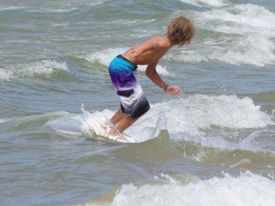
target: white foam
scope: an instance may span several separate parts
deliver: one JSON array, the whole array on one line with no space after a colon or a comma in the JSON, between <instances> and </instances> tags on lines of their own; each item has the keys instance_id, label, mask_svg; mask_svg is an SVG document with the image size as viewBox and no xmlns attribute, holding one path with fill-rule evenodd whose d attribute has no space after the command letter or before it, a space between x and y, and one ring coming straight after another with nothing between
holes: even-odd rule
<instances>
[{"instance_id":1,"label":"white foam","mask_svg":"<svg viewBox=\"0 0 275 206\"><path fill-rule=\"evenodd\" d=\"M10 119L0 119L0 124L2 124L6 122L10 121Z\"/></svg>"},{"instance_id":2,"label":"white foam","mask_svg":"<svg viewBox=\"0 0 275 206\"><path fill-rule=\"evenodd\" d=\"M60 62L53 60L43 60L41 61L34 62L27 64L20 64L15 66L15 68L9 69L0 69L0 80L9 81L16 78L24 76L43 75L49 75L58 71L59 70L66 71L70 72L65 62Z\"/></svg>"},{"instance_id":3,"label":"white foam","mask_svg":"<svg viewBox=\"0 0 275 206\"><path fill-rule=\"evenodd\" d=\"M121 54L125 52L128 48L114 48L116 49L111 48L110 49L106 49L101 51L97 51L90 54L86 55L79 56L79 58L83 59L91 63L99 63L108 67L113 58L114 58L119 54ZM159 74L168 76L171 75L166 69L166 68L158 64L156 70L157 70ZM137 69L144 72L146 69L146 65L139 65Z\"/></svg>"},{"instance_id":4,"label":"white foam","mask_svg":"<svg viewBox=\"0 0 275 206\"><path fill-rule=\"evenodd\" d=\"M151 23L157 21L156 19L152 19L144 20L138 19L134 20L126 19L120 20L122 19L114 19L116 20L111 20L107 22L103 23L106 25L116 24L123 25L141 24ZM138 36L135 36L136 34L132 36L136 37ZM144 35L140 36L143 37L144 37Z\"/></svg>"},{"instance_id":5,"label":"white foam","mask_svg":"<svg viewBox=\"0 0 275 206\"><path fill-rule=\"evenodd\" d=\"M102 64L106 66L108 66L112 60L114 58L119 54L123 53L128 49L126 48L114 48L116 49L109 48L111 49L106 49L101 51L97 51L87 55L79 56L79 58L81 58L91 63L98 63Z\"/></svg>"},{"instance_id":6,"label":"white foam","mask_svg":"<svg viewBox=\"0 0 275 206\"><path fill-rule=\"evenodd\" d=\"M207 205L216 206L230 206L234 205L243 206L273 206L275 201L275 182L269 179L249 172L245 172L238 177L234 177L226 174L225 176L220 178L216 177L206 180L201 180L187 184L183 183L170 177L165 181L157 182L153 184L147 183L139 186L132 184L123 185L114 198L110 206L122 206L126 205L151 206L158 205L169 206L171 205L176 206L188 206L192 205L199 206L209 206ZM87 202L86 205L90 205Z\"/></svg>"},{"instance_id":7,"label":"white foam","mask_svg":"<svg viewBox=\"0 0 275 206\"><path fill-rule=\"evenodd\" d=\"M204 130L209 129L213 126L225 128L238 129L256 129L263 128L275 124L272 120L273 117L261 111L259 106L256 106L250 97L239 98L233 95L229 96L224 95L218 96L209 96L196 94L184 99L180 98L166 102L151 105L151 109L143 116L136 121L134 125L128 128L125 132L136 143L148 140L158 136L160 129L167 129L170 137L173 141L191 141L208 147L226 149L232 150L237 149L243 149L253 151L266 150L265 145L255 144L256 138L259 133L252 134L247 137L243 141L233 142L227 140L227 135L223 136L219 134L209 136ZM90 113L84 110L83 114L68 116L50 121L48 125L56 131L67 132L81 133L86 136L89 132L89 126L95 122L100 122L111 118L115 111L107 110L99 112ZM68 126L68 120L71 124Z\"/></svg>"},{"instance_id":8,"label":"white foam","mask_svg":"<svg viewBox=\"0 0 275 206\"><path fill-rule=\"evenodd\" d=\"M82 119L84 118L79 115L74 115L67 113L63 114L65 115L59 115L61 116L56 119L52 119L45 124L45 126L47 126L51 128L57 132L61 134L70 135L79 136L83 135L83 132L81 131L82 123Z\"/></svg>"},{"instance_id":9,"label":"white foam","mask_svg":"<svg viewBox=\"0 0 275 206\"><path fill-rule=\"evenodd\" d=\"M110 2L112 0L93 0L95 1L90 2L92 1L88 1L90 6L94 6L102 4L106 2Z\"/></svg>"},{"instance_id":10,"label":"white foam","mask_svg":"<svg viewBox=\"0 0 275 206\"><path fill-rule=\"evenodd\" d=\"M236 142L227 140L227 134L223 134L215 133L210 135L203 130L207 129L211 129L212 126L223 128L228 128L236 130L247 129L254 129L259 130L259 128L264 128L270 125L274 125L274 123L271 116L261 111L259 106L257 106L253 103L252 99L248 97L240 98L234 95L209 96L203 95L194 95L184 99L179 99L154 105L149 113L150 115L150 123L154 124L156 120L159 111L165 112L167 127L171 139L177 142L180 141L188 141L195 142L201 145L213 148L227 149L229 150L242 149L252 151L261 151L266 150L265 145L255 144L257 135L249 136L242 141L238 141ZM138 135L138 131L145 127L144 122L139 125L138 124L134 127L130 127L129 130L135 130Z\"/></svg>"},{"instance_id":11,"label":"white foam","mask_svg":"<svg viewBox=\"0 0 275 206\"><path fill-rule=\"evenodd\" d=\"M12 79L16 78L16 74L15 76L14 72L10 71L6 69L0 69L0 80L6 81L10 81Z\"/></svg>"},{"instance_id":12,"label":"white foam","mask_svg":"<svg viewBox=\"0 0 275 206\"><path fill-rule=\"evenodd\" d=\"M97 5L103 4L103 3L111 0L92 0L94 1L82 0L76 1L72 0L74 1L67 1L65 5L62 1L55 1L49 2L45 4L38 4L38 6L32 4L28 6L30 7L25 9L27 10L25 11L30 12L49 13L68 13L76 11L83 7L83 6L88 7L93 7Z\"/></svg>"},{"instance_id":13,"label":"white foam","mask_svg":"<svg viewBox=\"0 0 275 206\"><path fill-rule=\"evenodd\" d=\"M207 11L201 13L201 18L204 18L204 21L201 23L206 23L205 27L210 28L212 30L225 33L234 34L245 34L254 32L258 34L264 33L265 34L274 35L275 26L273 22L275 18L275 14L263 7L258 5L248 4L239 4L235 5L231 5L227 7L220 9L214 9ZM225 24L210 25L210 21L224 22Z\"/></svg>"},{"instance_id":14,"label":"white foam","mask_svg":"<svg viewBox=\"0 0 275 206\"><path fill-rule=\"evenodd\" d=\"M196 27L216 33L216 35L209 35L205 38L191 45L188 51L184 50L179 54L172 58L177 61L199 62L204 61L220 61L235 65L239 65L243 64L248 65L253 65L262 67L269 64L275 64L275 45L273 40L275 32L275 14L272 12L261 6L250 4L228 4L227 6L217 9L212 9L201 12L194 12L194 19Z\"/></svg>"},{"instance_id":15,"label":"white foam","mask_svg":"<svg viewBox=\"0 0 275 206\"><path fill-rule=\"evenodd\" d=\"M23 65L19 65L17 66L18 68L16 72L19 76L32 76L36 74L42 75L46 75L51 74L59 70L68 71L70 71L69 70L65 62L58 62L54 60L41 60L43 61L39 61L28 64Z\"/></svg>"},{"instance_id":16,"label":"white foam","mask_svg":"<svg viewBox=\"0 0 275 206\"><path fill-rule=\"evenodd\" d=\"M2 7L1 6L0 11L7 11L20 10L25 9L25 7L19 7L13 6L10 6L6 7Z\"/></svg>"},{"instance_id":17,"label":"white foam","mask_svg":"<svg viewBox=\"0 0 275 206\"><path fill-rule=\"evenodd\" d=\"M184 99L178 99L167 102L159 103L151 106L151 109L135 123L136 124L126 130L136 142L141 142L156 137L151 134L158 134L154 130L158 129L157 123L161 115L164 116L166 127L172 140L177 142L186 141L196 142L201 145L213 148L227 149L229 150L242 149L252 151L261 151L267 148L263 145L255 144L256 135L249 136L242 141L234 142L226 140L227 137L220 134L214 134L210 135L204 132L205 129L209 129L213 126L224 128L237 129L255 129L264 128L270 125L274 125L274 123L271 116L261 111L259 106L256 106L253 102L251 98L247 97L243 98L239 98L233 95L229 96L224 95L218 96L212 96L200 95L196 94Z\"/></svg>"},{"instance_id":18,"label":"white foam","mask_svg":"<svg viewBox=\"0 0 275 206\"><path fill-rule=\"evenodd\" d=\"M151 110L148 112L148 116L153 117L157 117L152 122L156 122L159 111L164 112L167 120L167 127L169 131L174 133L187 131L194 132L199 130L197 129L206 129L212 126L240 129L249 128L262 128L274 123L271 119L272 117L259 110L261 106L256 106L251 98L248 97L240 98L234 95L207 96L205 95L196 94L184 99L180 98L166 102L160 103L153 105Z\"/></svg>"},{"instance_id":19,"label":"white foam","mask_svg":"<svg viewBox=\"0 0 275 206\"><path fill-rule=\"evenodd\" d=\"M87 136L92 136L94 135L90 132L90 128L94 128L93 129L97 135L101 135L104 136L105 132L104 128L102 126L106 120L110 118L111 116L108 109L102 112L93 112L91 113L85 110L82 104L82 108L83 118L81 121L81 126L80 130ZM104 113L108 112L107 113L107 114ZM108 117L105 116L107 115Z\"/></svg>"},{"instance_id":20,"label":"white foam","mask_svg":"<svg viewBox=\"0 0 275 206\"><path fill-rule=\"evenodd\" d=\"M44 9L42 7L40 11L54 13L67 13L71 12L76 11L79 9L77 8L70 8L56 9Z\"/></svg>"},{"instance_id":21,"label":"white foam","mask_svg":"<svg viewBox=\"0 0 275 206\"><path fill-rule=\"evenodd\" d=\"M190 4L196 6L201 7L207 5L205 6L217 7L221 7L226 5L227 3L227 1L225 0L179 0L182 2Z\"/></svg>"}]
</instances>

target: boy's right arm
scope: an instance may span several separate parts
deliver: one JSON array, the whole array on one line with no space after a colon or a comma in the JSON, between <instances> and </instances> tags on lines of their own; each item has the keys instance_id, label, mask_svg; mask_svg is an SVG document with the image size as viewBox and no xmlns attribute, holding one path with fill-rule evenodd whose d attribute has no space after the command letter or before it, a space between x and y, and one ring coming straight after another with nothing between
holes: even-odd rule
<instances>
[{"instance_id":1,"label":"boy's right arm","mask_svg":"<svg viewBox=\"0 0 275 206\"><path fill-rule=\"evenodd\" d=\"M152 64L149 64L147 67L145 74L157 85L164 90L166 89L168 85L163 81L159 75L156 70L157 62Z\"/></svg>"},{"instance_id":2,"label":"boy's right arm","mask_svg":"<svg viewBox=\"0 0 275 206\"><path fill-rule=\"evenodd\" d=\"M169 85L164 82L159 75L156 70L156 67L158 62L154 62L156 63L150 64L148 65L145 73L152 81L166 92L176 96L180 94L180 87L176 85Z\"/></svg>"}]
</instances>

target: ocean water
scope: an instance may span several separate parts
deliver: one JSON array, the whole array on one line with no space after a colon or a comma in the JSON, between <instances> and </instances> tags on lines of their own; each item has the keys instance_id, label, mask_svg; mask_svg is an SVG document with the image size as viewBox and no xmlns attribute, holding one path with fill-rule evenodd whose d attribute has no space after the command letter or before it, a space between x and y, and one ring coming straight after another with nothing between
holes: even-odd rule
<instances>
[{"instance_id":1,"label":"ocean water","mask_svg":"<svg viewBox=\"0 0 275 206\"><path fill-rule=\"evenodd\" d=\"M1 0L0 5L0 190L0 205L82 205L86 206L115 205L204 205L273 206L275 201L275 7L274 0L139 0L67 0L61 1ZM157 70L167 83L180 85L183 93L178 97L169 96L151 82L144 74L146 67L140 66L136 74L151 105L151 110L126 131L134 143L127 144L105 141L89 135L89 127L94 121L110 117L120 105L111 84L107 68L112 58L153 35L165 34L167 22L180 14L189 17L196 27L196 36L190 45L172 48L160 61Z\"/></svg>"}]
</instances>

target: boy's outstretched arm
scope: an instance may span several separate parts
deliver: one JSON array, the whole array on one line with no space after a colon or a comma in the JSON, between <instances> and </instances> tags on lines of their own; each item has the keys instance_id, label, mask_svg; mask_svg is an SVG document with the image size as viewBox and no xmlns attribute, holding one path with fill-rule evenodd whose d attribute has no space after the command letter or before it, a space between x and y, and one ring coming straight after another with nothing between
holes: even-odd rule
<instances>
[{"instance_id":1,"label":"boy's outstretched arm","mask_svg":"<svg viewBox=\"0 0 275 206\"><path fill-rule=\"evenodd\" d=\"M152 81L166 92L171 94L174 95L179 95L180 93L180 87L177 85L169 85L164 82L159 75L156 70L156 67L158 62L154 62L156 63L150 64L148 65L145 73Z\"/></svg>"}]
</instances>

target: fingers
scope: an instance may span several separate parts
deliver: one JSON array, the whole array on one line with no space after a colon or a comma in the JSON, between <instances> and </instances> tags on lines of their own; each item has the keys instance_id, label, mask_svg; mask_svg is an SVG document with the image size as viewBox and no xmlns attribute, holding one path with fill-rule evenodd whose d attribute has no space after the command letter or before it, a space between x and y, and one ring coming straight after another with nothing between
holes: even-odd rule
<instances>
[{"instance_id":1,"label":"fingers","mask_svg":"<svg viewBox=\"0 0 275 206\"><path fill-rule=\"evenodd\" d=\"M176 96L180 95L180 87L176 85L171 85L170 87L169 85L167 89L168 93L169 93Z\"/></svg>"},{"instance_id":2,"label":"fingers","mask_svg":"<svg viewBox=\"0 0 275 206\"><path fill-rule=\"evenodd\" d=\"M178 88L176 94L178 96L179 96L181 92L180 88Z\"/></svg>"},{"instance_id":3,"label":"fingers","mask_svg":"<svg viewBox=\"0 0 275 206\"><path fill-rule=\"evenodd\" d=\"M180 89L175 89L174 95L177 96L180 94Z\"/></svg>"}]
</instances>

